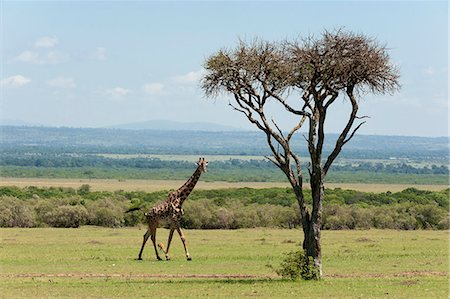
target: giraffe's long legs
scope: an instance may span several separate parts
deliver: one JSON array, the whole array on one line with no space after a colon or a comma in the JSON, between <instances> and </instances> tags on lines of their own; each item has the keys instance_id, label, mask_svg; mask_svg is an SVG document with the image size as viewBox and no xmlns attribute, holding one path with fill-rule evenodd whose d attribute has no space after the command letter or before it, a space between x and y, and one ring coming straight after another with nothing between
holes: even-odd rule
<instances>
[{"instance_id":1,"label":"giraffe's long legs","mask_svg":"<svg viewBox=\"0 0 450 299\"><path fill-rule=\"evenodd\" d=\"M188 251L186 243L186 239L181 229L182 228L177 227L177 231L180 236L182 242L184 247L187 259L189 262L192 259Z\"/></svg>"},{"instance_id":2,"label":"giraffe's long legs","mask_svg":"<svg viewBox=\"0 0 450 299\"><path fill-rule=\"evenodd\" d=\"M151 230L151 238L154 248L156 255L157 260L162 260L159 255L157 250L156 241L156 230L157 226L152 226L150 230Z\"/></svg>"},{"instance_id":3,"label":"giraffe's long legs","mask_svg":"<svg viewBox=\"0 0 450 299\"><path fill-rule=\"evenodd\" d=\"M142 254L146 243L148 239L151 234L150 230L150 226L144 235L143 238L143 242L137 259L140 260L142 260Z\"/></svg>"},{"instance_id":4,"label":"giraffe's long legs","mask_svg":"<svg viewBox=\"0 0 450 299\"><path fill-rule=\"evenodd\" d=\"M170 260L170 258L168 254L169 252L169 250L171 243L173 235L175 229L173 228L171 228L169 234L168 239L167 248L165 252L165 254L166 260Z\"/></svg>"}]
</instances>

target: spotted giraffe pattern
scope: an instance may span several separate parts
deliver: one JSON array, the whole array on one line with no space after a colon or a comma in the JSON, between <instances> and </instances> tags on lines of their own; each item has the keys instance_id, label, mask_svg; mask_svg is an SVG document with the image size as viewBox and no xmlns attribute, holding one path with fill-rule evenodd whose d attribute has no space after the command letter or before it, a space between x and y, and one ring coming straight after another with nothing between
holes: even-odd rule
<instances>
[{"instance_id":1,"label":"spotted giraffe pattern","mask_svg":"<svg viewBox=\"0 0 450 299\"><path fill-rule=\"evenodd\" d=\"M176 229L182 241L185 251L187 259L192 260L186 245L186 239L180 227L180 220L184 213L182 206L183 203L192 191L197 183L203 171L206 172L206 166L208 163L204 158L200 158L197 164L198 166L191 177L186 182L186 183L177 190L169 193L167 199L155 205L150 211L145 214L148 225L148 229L144 236L143 242L138 256L138 260L142 260L142 253L149 236L151 238L155 251L157 260L161 260L156 247L156 230L160 221L165 220L168 222L170 228L169 237L166 250L162 244L158 244L159 248L164 251L166 259L170 259L168 254L173 234Z\"/></svg>"}]
</instances>

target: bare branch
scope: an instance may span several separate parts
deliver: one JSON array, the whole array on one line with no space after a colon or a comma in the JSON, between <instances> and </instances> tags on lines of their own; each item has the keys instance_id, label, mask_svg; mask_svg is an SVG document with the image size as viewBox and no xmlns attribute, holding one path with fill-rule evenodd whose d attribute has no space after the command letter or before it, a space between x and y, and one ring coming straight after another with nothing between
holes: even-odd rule
<instances>
[{"instance_id":1,"label":"bare branch","mask_svg":"<svg viewBox=\"0 0 450 299\"><path fill-rule=\"evenodd\" d=\"M309 147L311 142L312 144L312 141L307 137L303 134L302 133L303 138L304 138L308 145Z\"/></svg>"},{"instance_id":2,"label":"bare branch","mask_svg":"<svg viewBox=\"0 0 450 299\"><path fill-rule=\"evenodd\" d=\"M327 173L331 165L341 151L342 147L348 140L346 141L347 136L352 127L357 114L358 109L358 105L353 93L354 91L353 87L347 87L346 93L349 98L352 105L352 111L350 115L349 119L345 127L339 136L337 140L334 148L332 152L328 157L323 167L324 176ZM360 124L357 129L361 126ZM355 130L353 133L357 132Z\"/></svg>"},{"instance_id":3,"label":"bare branch","mask_svg":"<svg viewBox=\"0 0 450 299\"><path fill-rule=\"evenodd\" d=\"M257 111L265 129L265 131L268 136L268 142L272 142L271 141L272 136L278 144L280 144L283 148L286 151L289 146L289 145L286 141L286 140L283 136L276 133L272 128L267 120L267 119L264 113L263 109L261 109ZM279 163L282 164L284 163Z\"/></svg>"},{"instance_id":4,"label":"bare branch","mask_svg":"<svg viewBox=\"0 0 450 299\"><path fill-rule=\"evenodd\" d=\"M339 94L337 92L333 91L332 92L331 98L328 101L324 106L325 110L326 109L335 101Z\"/></svg>"},{"instance_id":5,"label":"bare branch","mask_svg":"<svg viewBox=\"0 0 450 299\"><path fill-rule=\"evenodd\" d=\"M303 126L305 119L306 121L307 116L305 114L300 121L296 126L292 128L287 137L287 141L290 142L291 139L295 133L296 132Z\"/></svg>"},{"instance_id":6,"label":"bare branch","mask_svg":"<svg viewBox=\"0 0 450 299\"><path fill-rule=\"evenodd\" d=\"M272 136L270 132L271 131L266 131L266 137L268 145L272 152L273 156L276 160L278 164L277 166L281 169L283 170L283 166L287 165L286 164L286 160L280 155L278 150L276 150L273 144L272 140Z\"/></svg>"},{"instance_id":7,"label":"bare branch","mask_svg":"<svg viewBox=\"0 0 450 299\"><path fill-rule=\"evenodd\" d=\"M317 108L315 108L314 113L314 115L308 120L310 120L309 124L308 143L308 149L312 160L315 160L316 156L316 146L315 142L316 142L317 129L318 113Z\"/></svg>"},{"instance_id":8,"label":"bare branch","mask_svg":"<svg viewBox=\"0 0 450 299\"><path fill-rule=\"evenodd\" d=\"M366 123L365 121L361 123L360 123L353 131L349 137L342 143L345 144L352 139L357 130L365 123Z\"/></svg>"},{"instance_id":9,"label":"bare branch","mask_svg":"<svg viewBox=\"0 0 450 299\"><path fill-rule=\"evenodd\" d=\"M281 168L281 165L275 160L271 157L269 156L264 156L264 157L274 164L276 166L279 168Z\"/></svg>"},{"instance_id":10,"label":"bare branch","mask_svg":"<svg viewBox=\"0 0 450 299\"><path fill-rule=\"evenodd\" d=\"M282 131L276 123L272 117L271 120L274 125L278 131L280 135L284 140L285 142L286 140L286 139Z\"/></svg>"},{"instance_id":11,"label":"bare branch","mask_svg":"<svg viewBox=\"0 0 450 299\"><path fill-rule=\"evenodd\" d=\"M233 109L242 113L246 116L251 123L255 124L258 128L259 129L264 131L265 129L263 125L256 119L253 116L253 114L251 110L248 106L243 105L238 95L235 95L235 100L239 106L241 108L239 108L235 106L230 103L229 104Z\"/></svg>"},{"instance_id":12,"label":"bare branch","mask_svg":"<svg viewBox=\"0 0 450 299\"><path fill-rule=\"evenodd\" d=\"M302 174L301 163L300 159L296 154L291 151L291 155L293 158L296 165L296 170L297 174L296 178L297 182L301 187L302 184L302 179L303 175Z\"/></svg>"}]
</instances>

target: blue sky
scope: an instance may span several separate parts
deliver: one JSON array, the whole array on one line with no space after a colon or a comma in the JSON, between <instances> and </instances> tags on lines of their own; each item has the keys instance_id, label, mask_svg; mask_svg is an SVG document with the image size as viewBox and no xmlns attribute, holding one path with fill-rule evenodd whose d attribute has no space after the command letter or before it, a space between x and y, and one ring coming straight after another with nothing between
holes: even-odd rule
<instances>
[{"instance_id":1,"label":"blue sky","mask_svg":"<svg viewBox=\"0 0 450 299\"><path fill-rule=\"evenodd\" d=\"M250 128L243 116L230 109L226 97L206 99L197 85L202 73L202 64L208 56L223 47L234 48L239 38L250 39L257 37L275 41L313 34L340 27L376 38L381 44L387 44L393 62L400 68L402 89L392 96L363 95L360 104L361 114L371 117L361 129L360 134L435 136L448 136L448 5L446 1L380 1L374 2L366 1L216 2L165 2L143 1L135 2L101 1L46 2L36 1L1 1L2 18L1 119L12 119L53 126L98 127L124 123L160 119L179 121L204 121ZM338 102L333 115L329 114L328 132L340 132L348 110L345 100ZM275 111L275 117L284 118Z\"/></svg>"}]
</instances>

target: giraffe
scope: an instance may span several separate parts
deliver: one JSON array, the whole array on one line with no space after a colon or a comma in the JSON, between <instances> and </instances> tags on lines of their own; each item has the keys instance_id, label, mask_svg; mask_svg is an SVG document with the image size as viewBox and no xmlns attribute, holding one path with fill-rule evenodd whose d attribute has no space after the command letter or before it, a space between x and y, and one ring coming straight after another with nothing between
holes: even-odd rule
<instances>
[{"instance_id":1,"label":"giraffe","mask_svg":"<svg viewBox=\"0 0 450 299\"><path fill-rule=\"evenodd\" d=\"M191 259L186 243L186 239L180 227L180 220L184 212L182 208L182 205L193 189L201 176L202 172L206 172L206 167L208 163L204 158L200 158L198 162L196 163L197 167L193 174L178 190L170 192L166 200L155 205L149 212L145 214L148 226L148 229L143 237L143 242L137 259L142 261L142 254L146 243L149 237L151 237L157 260L162 260L159 255L156 245L156 231L160 220L168 220L170 230L166 250L161 242L158 246L165 254L166 260L170 260L169 253L170 246L174 231L176 230L180 237L184 247L187 260L190 261Z\"/></svg>"}]
</instances>

